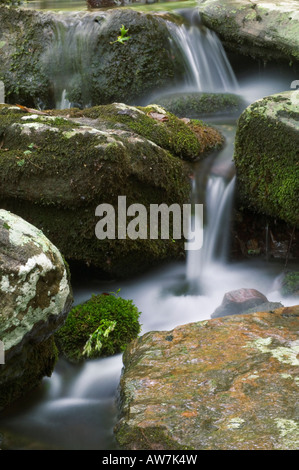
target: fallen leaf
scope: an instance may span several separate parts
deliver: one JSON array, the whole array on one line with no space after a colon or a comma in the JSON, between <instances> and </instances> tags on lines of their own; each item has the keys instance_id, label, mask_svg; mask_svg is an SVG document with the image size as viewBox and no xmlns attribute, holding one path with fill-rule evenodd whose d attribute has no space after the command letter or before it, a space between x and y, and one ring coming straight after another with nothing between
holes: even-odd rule
<instances>
[{"instance_id":1,"label":"fallen leaf","mask_svg":"<svg viewBox=\"0 0 299 470\"><path fill-rule=\"evenodd\" d=\"M166 115L159 113L154 112L150 112L149 115L151 117L156 120L163 122L168 121L169 119Z\"/></svg>"}]
</instances>

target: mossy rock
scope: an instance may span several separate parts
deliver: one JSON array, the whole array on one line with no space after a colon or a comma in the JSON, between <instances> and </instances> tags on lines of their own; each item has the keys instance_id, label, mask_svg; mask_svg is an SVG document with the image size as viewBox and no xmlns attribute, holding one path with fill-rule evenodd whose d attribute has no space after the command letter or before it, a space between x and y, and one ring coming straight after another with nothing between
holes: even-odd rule
<instances>
[{"instance_id":1,"label":"mossy rock","mask_svg":"<svg viewBox=\"0 0 299 470\"><path fill-rule=\"evenodd\" d=\"M286 273L282 281L281 289L280 290L283 296L299 296L299 271L292 271Z\"/></svg>"},{"instance_id":2,"label":"mossy rock","mask_svg":"<svg viewBox=\"0 0 299 470\"><path fill-rule=\"evenodd\" d=\"M248 107L242 114L238 122L235 145L234 161L236 166L238 194L243 204L257 212L281 219L292 226L299 227L299 156L298 152L299 144L299 116L297 100L298 91L277 94L259 100Z\"/></svg>"},{"instance_id":3,"label":"mossy rock","mask_svg":"<svg viewBox=\"0 0 299 470\"><path fill-rule=\"evenodd\" d=\"M219 115L224 115L237 116L245 109L245 104L242 98L237 95L229 93L197 93L179 93L171 94L159 97L156 101L159 105L163 106L166 110L174 114L179 117L198 118Z\"/></svg>"},{"instance_id":4,"label":"mossy rock","mask_svg":"<svg viewBox=\"0 0 299 470\"><path fill-rule=\"evenodd\" d=\"M0 151L0 198L2 207L21 216L43 231L56 246L68 261L77 261L92 265L109 274L124 277L144 271L150 267L171 260L184 259L184 238L173 243L172 239L110 239L98 240L94 232L98 219L94 213L99 204L108 203L115 208L117 218L118 196L126 196L127 206L136 203L142 204L149 210L151 204L178 204L182 207L190 201L191 184L188 176L190 169L183 159L196 160L204 157L208 151L222 144L223 138L217 131L198 121L186 123L161 108L154 106L137 108L118 103L82 110L48 111L45 115L26 112L18 107L0 106L0 135L3 141Z\"/></svg>"},{"instance_id":5,"label":"mossy rock","mask_svg":"<svg viewBox=\"0 0 299 470\"><path fill-rule=\"evenodd\" d=\"M285 0L279 1L259 0L257 3L250 0L227 0L220 2L217 0L201 0L199 3L199 9L203 24L215 31L219 36L223 43L225 48L263 61L272 60L295 62L299 63L299 41L298 37L299 17L299 11L298 2Z\"/></svg>"},{"instance_id":6,"label":"mossy rock","mask_svg":"<svg viewBox=\"0 0 299 470\"><path fill-rule=\"evenodd\" d=\"M127 300L122 298L116 293L93 295L90 300L73 308L68 316L64 326L55 334L55 339L59 352L71 362L80 362L88 358L94 358L113 355L122 352L128 343L137 337L140 332L141 326L139 322L140 313L132 300Z\"/></svg>"}]
</instances>

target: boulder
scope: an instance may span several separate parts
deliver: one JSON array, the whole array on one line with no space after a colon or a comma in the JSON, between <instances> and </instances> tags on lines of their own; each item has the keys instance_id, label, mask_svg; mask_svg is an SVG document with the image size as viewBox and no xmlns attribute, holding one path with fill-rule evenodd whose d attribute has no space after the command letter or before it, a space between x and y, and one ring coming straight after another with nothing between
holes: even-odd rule
<instances>
[{"instance_id":1,"label":"boulder","mask_svg":"<svg viewBox=\"0 0 299 470\"><path fill-rule=\"evenodd\" d=\"M0 338L4 346L5 364L0 366L0 408L5 406L33 387L37 385L43 376L51 375L56 359L56 350L52 335L63 323L71 307L72 297L66 266L58 249L45 237L43 233L21 218L11 213L1 209L0 216Z\"/></svg>"},{"instance_id":2,"label":"boulder","mask_svg":"<svg viewBox=\"0 0 299 470\"><path fill-rule=\"evenodd\" d=\"M236 135L234 158L237 177L237 192L240 203L258 213L283 220L292 227L299 227L299 171L298 158L299 136L299 109L298 92L290 91L281 93L263 98L252 104L245 110L239 118Z\"/></svg>"},{"instance_id":3,"label":"boulder","mask_svg":"<svg viewBox=\"0 0 299 470\"><path fill-rule=\"evenodd\" d=\"M215 318L228 315L233 315L242 313L249 309L256 307L260 305L268 302L267 298L261 293L255 289L242 288L237 290L231 291L225 294L222 303L215 311L212 315L212 318Z\"/></svg>"},{"instance_id":4,"label":"boulder","mask_svg":"<svg viewBox=\"0 0 299 470\"><path fill-rule=\"evenodd\" d=\"M120 103L81 110L50 111L44 114L24 111L17 107L0 106L0 134L2 138L2 146L0 150L0 194L1 206L21 216L43 231L67 259L95 266L103 271L112 275L124 276L146 270L150 266L172 259L181 259L185 256L183 236L174 243L171 234L169 239L142 239L122 238L115 234L115 239L107 238L100 240L96 237L95 230L99 217L94 213L100 204L111 204L115 210L117 219L119 196L126 196L127 207L135 203L142 204L149 213L151 204L179 204L181 208L189 201L191 188L188 168L183 158L191 161L203 158L207 150L222 143L223 139L218 132L199 122L187 124L159 107L151 106L144 108L131 107ZM207 145L199 138L202 130L206 136L212 134Z\"/></svg>"},{"instance_id":5,"label":"boulder","mask_svg":"<svg viewBox=\"0 0 299 470\"><path fill-rule=\"evenodd\" d=\"M97 12L70 12L59 13L7 7L2 5L0 9L0 78L5 83L7 103L16 103L43 109L61 106L62 96L67 92L68 101L82 107L121 101L132 104L159 89L164 89L179 80L184 72L182 64L172 55L168 29L166 23L159 14L139 12L128 9L114 9ZM128 30L129 40L122 44L117 40L122 24ZM171 21L171 14L166 18Z\"/></svg>"},{"instance_id":6,"label":"boulder","mask_svg":"<svg viewBox=\"0 0 299 470\"><path fill-rule=\"evenodd\" d=\"M298 36L299 20L299 9L298 2L289 0L272 1L266 0L260 0L256 2L249 0L225 0L220 2L217 0L199 0L198 4L203 24L217 32L225 47L230 50L258 59L265 61L273 59L294 62L299 62L299 40Z\"/></svg>"},{"instance_id":7,"label":"boulder","mask_svg":"<svg viewBox=\"0 0 299 470\"><path fill-rule=\"evenodd\" d=\"M124 356L124 369L121 377L119 402L121 407L119 420L115 428L115 435L120 446L128 450L298 450L299 426L296 405L298 397L298 381L297 374L299 362L299 306L279 309L272 313L254 313L250 315L226 317L179 326L171 331L148 332L130 345Z\"/></svg>"},{"instance_id":8,"label":"boulder","mask_svg":"<svg viewBox=\"0 0 299 470\"><path fill-rule=\"evenodd\" d=\"M160 96L159 98L155 99L155 102L163 107L168 111L179 117L198 118L204 118L217 115L223 115L238 116L244 110L245 106L242 98L237 95L228 93L174 93Z\"/></svg>"}]
</instances>

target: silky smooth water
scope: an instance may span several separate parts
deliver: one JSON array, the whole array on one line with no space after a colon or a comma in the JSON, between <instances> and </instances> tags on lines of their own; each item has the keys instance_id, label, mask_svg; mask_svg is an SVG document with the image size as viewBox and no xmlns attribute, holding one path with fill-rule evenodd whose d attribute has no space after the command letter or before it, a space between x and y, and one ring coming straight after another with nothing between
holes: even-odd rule
<instances>
[{"instance_id":1,"label":"silky smooth water","mask_svg":"<svg viewBox=\"0 0 299 470\"><path fill-rule=\"evenodd\" d=\"M226 144L221 151L205 160L202 164L194 166L193 201L203 201L206 208L205 213L204 248L198 253L188 253L186 262L165 265L136 278L124 281L104 281L95 277L91 280L74 279L73 286L76 305L90 298L92 294L120 291L122 297L133 300L141 312L142 333L154 330L170 330L181 324L209 319L214 311L220 304L226 292L240 288L254 288L266 295L269 301L281 301L285 306L299 303L295 298L282 299L279 293L279 278L284 268L284 262L268 262L264 260L248 260L241 262L226 262L225 257L228 241L228 221L234 193L234 174L232 161L236 123L223 118L223 122L214 123L225 136ZM113 428L117 421L116 397L122 366L122 356L118 355L113 357L91 361L75 366L60 359L51 378L45 378L40 387L12 406L0 415L0 433L5 437L0 447L10 449L81 449L112 450L117 447L113 434ZM274 92L288 90L291 82L288 71L267 81L265 70L253 70L250 77L246 74L238 80L241 94L249 102ZM180 44L193 48L194 37L200 37L192 32L192 42L186 28L183 35L186 39ZM221 47L214 50L213 54L220 54ZM225 81L231 79L227 75Z\"/></svg>"}]
</instances>

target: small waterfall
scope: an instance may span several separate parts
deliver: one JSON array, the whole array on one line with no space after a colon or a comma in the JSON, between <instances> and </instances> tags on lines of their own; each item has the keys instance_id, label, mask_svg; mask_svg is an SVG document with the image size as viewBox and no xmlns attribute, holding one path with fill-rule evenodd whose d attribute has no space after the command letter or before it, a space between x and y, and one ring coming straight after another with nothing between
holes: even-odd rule
<instances>
[{"instance_id":1,"label":"small waterfall","mask_svg":"<svg viewBox=\"0 0 299 470\"><path fill-rule=\"evenodd\" d=\"M179 53L182 58L186 72L185 83L185 87L186 91L222 92L236 92L238 89L238 83L234 73L221 42L216 33L203 26L200 21L200 17L198 11L194 10L184 10L179 13L187 20L187 24L178 25L168 20L167 24L170 34L170 39L175 54Z\"/></svg>"},{"instance_id":2,"label":"small waterfall","mask_svg":"<svg viewBox=\"0 0 299 470\"><path fill-rule=\"evenodd\" d=\"M229 244L229 240L231 213L234 195L235 181L234 168L232 164L232 149L235 129L227 130L224 126L223 131L226 137L226 144L213 164L201 165L199 171L196 171L192 189L192 203L204 203L204 226L203 245L200 250L187 252L186 278L193 288L200 281L205 270L215 262L224 263L227 259Z\"/></svg>"},{"instance_id":3,"label":"small waterfall","mask_svg":"<svg viewBox=\"0 0 299 470\"><path fill-rule=\"evenodd\" d=\"M46 72L52 83L55 104L58 109L64 109L72 106L87 107L91 105L92 70L92 65L96 43L104 13L100 12L93 14L80 13L66 14L61 15L60 21L56 21L51 44L43 57L43 61Z\"/></svg>"}]
</instances>

